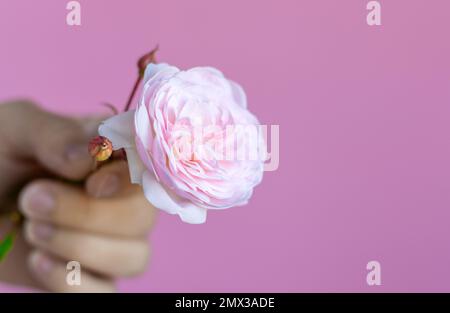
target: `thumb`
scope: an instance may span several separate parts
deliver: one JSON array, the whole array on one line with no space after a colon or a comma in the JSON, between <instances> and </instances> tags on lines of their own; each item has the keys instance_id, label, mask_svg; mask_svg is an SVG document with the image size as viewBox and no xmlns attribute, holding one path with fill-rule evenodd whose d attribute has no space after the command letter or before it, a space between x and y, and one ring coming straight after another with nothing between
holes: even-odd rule
<instances>
[{"instance_id":1,"label":"thumb","mask_svg":"<svg viewBox=\"0 0 450 313\"><path fill-rule=\"evenodd\" d=\"M77 180L85 178L91 170L93 165L93 161L88 152L87 147L89 141L95 134L95 128L92 122L87 123L80 119L74 119L57 115L43 110L30 102L24 101L18 101L9 103L0 107L0 132L6 137L13 148L13 153L18 157L35 159L44 167L56 174L68 179Z\"/></svg>"},{"instance_id":2,"label":"thumb","mask_svg":"<svg viewBox=\"0 0 450 313\"><path fill-rule=\"evenodd\" d=\"M131 184L130 179L128 165L126 161L122 160L118 160L104 165L90 175L86 181L85 188L87 193L91 196L97 198L105 198L119 195L123 195L134 192L139 189L139 187Z\"/></svg>"}]
</instances>

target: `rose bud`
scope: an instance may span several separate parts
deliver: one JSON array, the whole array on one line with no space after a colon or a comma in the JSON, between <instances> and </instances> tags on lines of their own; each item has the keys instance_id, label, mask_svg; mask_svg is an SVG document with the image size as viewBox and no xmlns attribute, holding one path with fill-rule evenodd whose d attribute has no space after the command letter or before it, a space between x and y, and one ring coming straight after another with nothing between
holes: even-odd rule
<instances>
[{"instance_id":1,"label":"rose bud","mask_svg":"<svg viewBox=\"0 0 450 313\"><path fill-rule=\"evenodd\" d=\"M91 156L97 161L105 161L110 158L111 154L112 156L113 149L111 141L105 137L101 136L96 136L90 141L88 146L88 150Z\"/></svg>"}]
</instances>

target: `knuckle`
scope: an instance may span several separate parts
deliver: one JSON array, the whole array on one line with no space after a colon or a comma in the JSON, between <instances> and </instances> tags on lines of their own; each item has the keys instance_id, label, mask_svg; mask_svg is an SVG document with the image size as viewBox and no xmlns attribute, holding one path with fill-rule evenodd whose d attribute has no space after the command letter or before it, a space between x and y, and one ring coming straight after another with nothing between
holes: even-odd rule
<instances>
[{"instance_id":1,"label":"knuckle","mask_svg":"<svg viewBox=\"0 0 450 313\"><path fill-rule=\"evenodd\" d=\"M67 250L66 254L68 254L64 257L80 262L81 262L87 258L92 253L90 252L96 251L95 247L92 246L89 242L90 241L82 240L73 240L70 245L70 246Z\"/></svg>"},{"instance_id":2,"label":"knuckle","mask_svg":"<svg viewBox=\"0 0 450 313\"><path fill-rule=\"evenodd\" d=\"M31 110L36 110L38 107L34 102L28 99L18 99L10 101L3 103L0 107L1 112L11 112L9 113L15 112L19 114L30 111Z\"/></svg>"},{"instance_id":3,"label":"knuckle","mask_svg":"<svg viewBox=\"0 0 450 313\"><path fill-rule=\"evenodd\" d=\"M137 208L138 213L135 217L136 221L134 224L135 225L134 230L137 236L138 235L144 235L148 233L153 227L155 222L155 211L153 208L143 207L142 206Z\"/></svg>"},{"instance_id":4,"label":"knuckle","mask_svg":"<svg viewBox=\"0 0 450 313\"><path fill-rule=\"evenodd\" d=\"M134 230L135 235L144 235L148 233L153 227L155 223L157 212L155 208L151 205L148 202L142 195L141 193L136 195L131 203L132 205L134 214L131 217L130 224L134 227L129 227Z\"/></svg>"},{"instance_id":5,"label":"knuckle","mask_svg":"<svg viewBox=\"0 0 450 313\"><path fill-rule=\"evenodd\" d=\"M150 248L148 243L142 243L138 249L136 249L135 255L132 262L129 263L129 267L125 270L124 276L137 276L143 274L147 268L148 263L150 258Z\"/></svg>"},{"instance_id":6,"label":"knuckle","mask_svg":"<svg viewBox=\"0 0 450 313\"><path fill-rule=\"evenodd\" d=\"M150 256L150 249L148 243L143 241L128 242L128 247L119 251L111 251L111 253L102 257L109 259L114 261L109 262L109 269L110 275L117 278L122 277L132 277L140 275L145 272Z\"/></svg>"}]
</instances>

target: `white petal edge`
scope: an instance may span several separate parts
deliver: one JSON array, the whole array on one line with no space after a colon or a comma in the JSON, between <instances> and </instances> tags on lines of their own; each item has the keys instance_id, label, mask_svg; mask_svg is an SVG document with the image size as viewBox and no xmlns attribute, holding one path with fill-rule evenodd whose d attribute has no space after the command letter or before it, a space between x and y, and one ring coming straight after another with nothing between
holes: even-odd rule
<instances>
[{"instance_id":1,"label":"white petal edge","mask_svg":"<svg viewBox=\"0 0 450 313\"><path fill-rule=\"evenodd\" d=\"M140 138L141 142L145 143L149 144L148 143L152 142L152 124L151 126L149 115L145 104L140 104L137 108L134 117L135 121L133 122L135 123L136 135Z\"/></svg>"},{"instance_id":2,"label":"white petal edge","mask_svg":"<svg viewBox=\"0 0 450 313\"><path fill-rule=\"evenodd\" d=\"M245 93L242 87L237 83L233 81L229 80L234 98L237 103L243 108L247 108L247 98Z\"/></svg>"},{"instance_id":3,"label":"white petal edge","mask_svg":"<svg viewBox=\"0 0 450 313\"><path fill-rule=\"evenodd\" d=\"M183 222L193 224L202 224L206 222L207 213L207 209L198 207L192 204L187 208L183 209L182 211L178 212L178 214Z\"/></svg>"},{"instance_id":4,"label":"white petal edge","mask_svg":"<svg viewBox=\"0 0 450 313\"><path fill-rule=\"evenodd\" d=\"M134 118L135 110L131 110L117 115L116 115L102 122L99 127L98 131L100 135L105 137L109 139L112 143L114 151L123 148L130 148L135 147L134 134L135 134L134 125Z\"/></svg>"},{"instance_id":5,"label":"white petal edge","mask_svg":"<svg viewBox=\"0 0 450 313\"><path fill-rule=\"evenodd\" d=\"M192 224L200 224L206 222L207 209L198 207L187 201L181 201L177 196L169 194L169 193L156 179L150 171L145 171L143 175L143 187L144 193L148 201L157 208L162 210L170 214L178 214L182 220L184 222Z\"/></svg>"},{"instance_id":6,"label":"white petal edge","mask_svg":"<svg viewBox=\"0 0 450 313\"><path fill-rule=\"evenodd\" d=\"M143 175L146 171L146 168L139 155L137 150L134 148L125 148L129 170L131 183L133 184L137 184L142 185L143 181Z\"/></svg>"},{"instance_id":7,"label":"white petal edge","mask_svg":"<svg viewBox=\"0 0 450 313\"><path fill-rule=\"evenodd\" d=\"M154 64L156 63L151 63L147 65L147 66L144 73L144 82L146 82L154 76L159 72L165 69L170 67L176 69L177 72L178 70L179 69L166 63L162 63Z\"/></svg>"}]
</instances>

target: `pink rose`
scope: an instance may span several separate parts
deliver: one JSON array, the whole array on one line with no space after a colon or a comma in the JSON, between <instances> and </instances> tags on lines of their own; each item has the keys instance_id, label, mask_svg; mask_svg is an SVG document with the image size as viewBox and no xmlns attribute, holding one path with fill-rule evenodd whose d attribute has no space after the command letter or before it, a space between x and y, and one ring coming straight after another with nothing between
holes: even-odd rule
<instances>
[{"instance_id":1,"label":"pink rose","mask_svg":"<svg viewBox=\"0 0 450 313\"><path fill-rule=\"evenodd\" d=\"M106 137L112 142L114 150L122 148L126 149L132 183L141 184L146 197L154 206L171 214L178 214L183 221L190 223L204 223L208 209L222 209L246 204L251 196L253 189L262 179L264 164L263 158L249 152L256 147L259 152L265 147L260 133L252 130L257 130L258 120L247 110L245 93L239 85L225 78L221 72L216 69L208 67L198 67L185 71L166 64L149 64L146 69L142 94L137 109L113 117L102 123L99 129L99 134Z\"/></svg>"}]
</instances>

